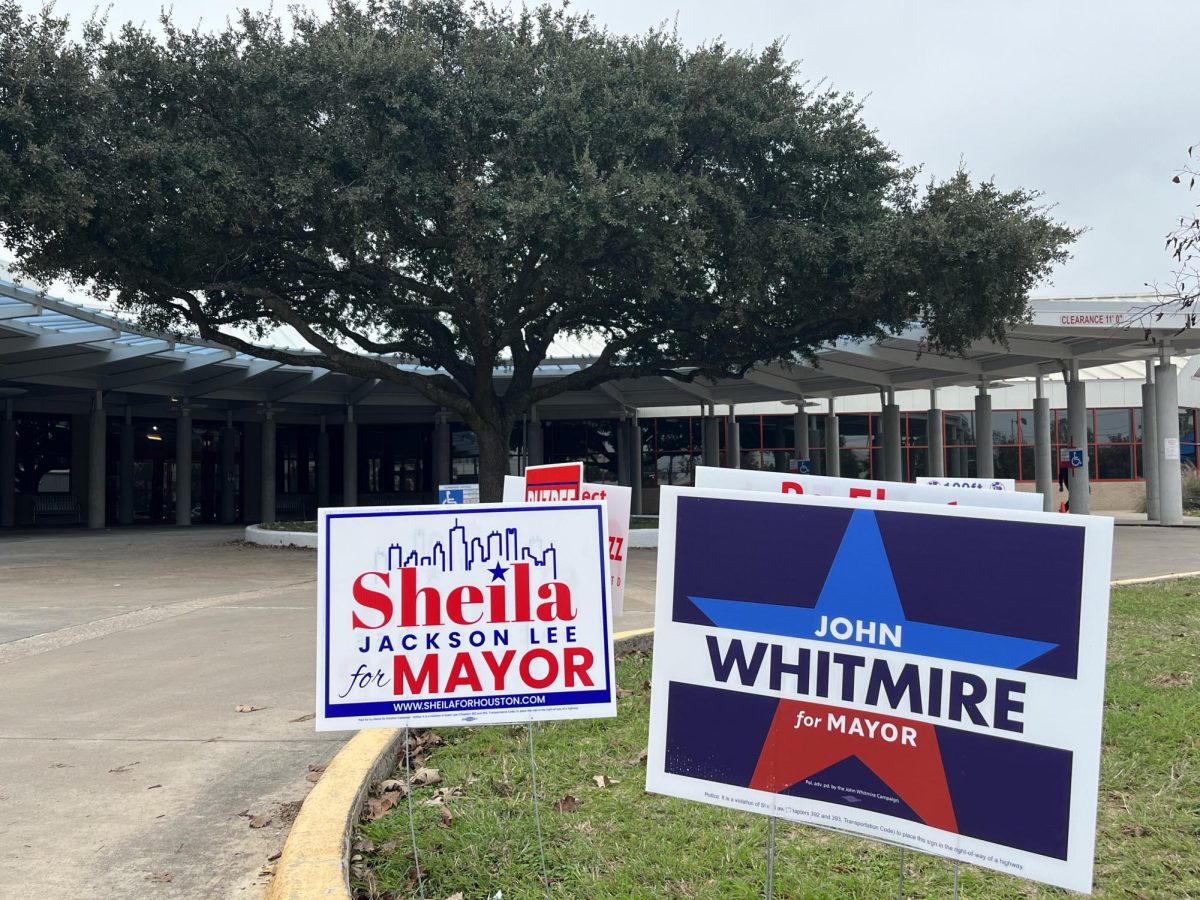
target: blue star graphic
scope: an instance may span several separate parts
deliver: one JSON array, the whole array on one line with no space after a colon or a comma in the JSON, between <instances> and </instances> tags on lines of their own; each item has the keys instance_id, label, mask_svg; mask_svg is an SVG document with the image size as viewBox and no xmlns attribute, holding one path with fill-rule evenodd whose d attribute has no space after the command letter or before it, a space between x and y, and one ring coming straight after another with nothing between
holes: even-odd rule
<instances>
[{"instance_id":1,"label":"blue star graphic","mask_svg":"<svg viewBox=\"0 0 1200 900\"><path fill-rule=\"evenodd\" d=\"M505 581L505 573L507 572L507 568L501 566L498 562L493 568L486 570L493 576L491 581Z\"/></svg>"},{"instance_id":2,"label":"blue star graphic","mask_svg":"<svg viewBox=\"0 0 1200 900\"><path fill-rule=\"evenodd\" d=\"M717 627L884 649L1016 670L1055 648L1058 644L991 633L922 623L906 618L874 513L868 510L855 510L852 516L814 608L808 608L701 597L689 597ZM900 647L881 645L878 632L874 641L857 638L857 633L843 640L815 636L824 615L830 622L839 617L855 622L885 624L894 629L902 629Z\"/></svg>"}]
</instances>

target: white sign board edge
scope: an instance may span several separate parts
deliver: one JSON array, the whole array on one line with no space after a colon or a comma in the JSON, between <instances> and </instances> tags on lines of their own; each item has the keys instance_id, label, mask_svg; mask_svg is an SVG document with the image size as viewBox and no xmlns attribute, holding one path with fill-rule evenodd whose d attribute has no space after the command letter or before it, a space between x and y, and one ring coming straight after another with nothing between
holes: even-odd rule
<instances>
[{"instance_id":1,"label":"white sign board edge","mask_svg":"<svg viewBox=\"0 0 1200 900\"><path fill-rule=\"evenodd\" d=\"M623 614L623 601L629 548L630 514L632 498L631 487L583 482L581 486L582 499L594 501L598 499L607 504L608 512L607 516L612 614L614 620ZM505 476L503 495L503 500L507 502L523 500L525 492L525 480L520 476Z\"/></svg>"},{"instance_id":2,"label":"white sign board edge","mask_svg":"<svg viewBox=\"0 0 1200 900\"><path fill-rule=\"evenodd\" d=\"M1104 677L1079 681L1077 710L1064 709L1063 729L1073 732L1079 744L1095 751L1077 754L1072 768L1071 829L1068 840L1068 861L1063 862L1005 847L1012 861L1024 867L1019 873L1001 864L982 861L995 856L995 844L959 835L950 835L957 845L943 852L932 851L929 844L883 835L883 828L894 833L896 818L866 811L855 811L855 817L879 832L823 825L820 814L845 815L844 807L724 784L711 791L710 782L665 772L668 667L671 642L678 631L699 627L672 621L678 498L685 495L765 502L787 502L847 508L859 507L857 500L815 495L776 495L755 491L668 487L660 488L659 509L660 516L651 700L646 790L745 812L753 812L890 843L1086 893L1092 890L1104 698ZM1080 670L1084 669L1084 652L1093 656L1090 665L1103 672L1106 655L1113 529L1112 518L1009 509L999 512L985 508L888 501L889 511L1073 526L1084 529L1085 539L1081 591L1082 603L1090 606L1090 615L1084 616L1079 636ZM948 833L911 821L907 826L931 840L946 842ZM1080 711L1096 710L1084 723L1078 721Z\"/></svg>"},{"instance_id":3,"label":"white sign board edge","mask_svg":"<svg viewBox=\"0 0 1200 900\"><path fill-rule=\"evenodd\" d=\"M550 503L475 503L468 507L439 505L322 508L318 515L318 568L315 707L315 728L319 731L341 731L377 727L420 727L524 723L538 721L612 717L616 715L616 686L613 625L607 545L607 509L604 502ZM370 519L378 523L397 517L420 515L444 517L502 513L511 514L546 513L561 519L563 513L595 512L597 528L569 526L588 547L582 567L595 584L589 622L571 623L586 629L572 646L587 646L592 652L598 677L595 690L607 693L603 700L577 704L488 705L474 708L469 692L427 698L447 701L456 708L427 712L327 716L327 701L339 699L329 685L327 648L331 639L327 611L333 608L330 548L331 522ZM529 623L525 623L524 642L511 641L507 649L532 650L528 633ZM400 648L400 630L380 628L377 633L389 632L396 650ZM348 585L341 589L347 597L341 604L347 620L351 613ZM561 538L566 523L556 523L551 532ZM380 547L376 545L370 565L378 566ZM403 700L392 696L374 702L393 704ZM478 649L503 651L506 647L486 645ZM480 667L480 678L492 677L485 667ZM561 690L544 692L549 701ZM473 649L462 643L453 651ZM559 625L561 635L565 626L556 622L539 625ZM511 670L517 671L518 661L514 658ZM585 551L581 546L578 554L581 560ZM596 552L590 549L594 537ZM439 640L443 653L447 645ZM573 591L573 599L582 596Z\"/></svg>"},{"instance_id":4,"label":"white sign board edge","mask_svg":"<svg viewBox=\"0 0 1200 900\"><path fill-rule=\"evenodd\" d=\"M695 487L800 494L794 491L784 491L788 484L800 485L805 495L840 497L862 501L905 501L947 505L952 504L999 509L1014 509L1040 512L1043 507L1042 494L1033 492L1007 491L983 491L971 488L957 488L896 482L807 475L791 473L697 466L695 470ZM861 492L861 496L851 497L851 492Z\"/></svg>"}]
</instances>

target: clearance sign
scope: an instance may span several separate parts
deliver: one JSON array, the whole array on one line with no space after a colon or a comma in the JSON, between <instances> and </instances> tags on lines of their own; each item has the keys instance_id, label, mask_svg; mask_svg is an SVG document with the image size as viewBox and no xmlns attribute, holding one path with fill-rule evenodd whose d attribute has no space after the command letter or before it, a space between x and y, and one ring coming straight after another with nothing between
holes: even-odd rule
<instances>
[{"instance_id":1,"label":"clearance sign","mask_svg":"<svg viewBox=\"0 0 1200 900\"><path fill-rule=\"evenodd\" d=\"M1091 887L1098 783L1112 525L1110 519L909 503L862 504L839 498L663 488L647 790L863 835L1024 877L1087 892ZM997 576L1018 559L1028 579Z\"/></svg>"},{"instance_id":2,"label":"clearance sign","mask_svg":"<svg viewBox=\"0 0 1200 900\"><path fill-rule=\"evenodd\" d=\"M608 572L606 509L603 503L575 503L325 509L319 512L318 581L317 730L357 729L361 727L447 725L615 716L611 614Z\"/></svg>"}]
</instances>

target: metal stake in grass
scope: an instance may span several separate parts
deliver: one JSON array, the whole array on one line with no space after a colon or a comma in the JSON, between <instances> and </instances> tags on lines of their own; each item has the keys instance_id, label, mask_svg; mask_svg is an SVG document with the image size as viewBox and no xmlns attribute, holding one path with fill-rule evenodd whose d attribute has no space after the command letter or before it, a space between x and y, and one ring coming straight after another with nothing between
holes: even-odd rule
<instances>
[{"instance_id":1,"label":"metal stake in grass","mask_svg":"<svg viewBox=\"0 0 1200 900\"><path fill-rule=\"evenodd\" d=\"M899 870L898 893L898 898L903 898L905 868L905 848L901 847L899 855Z\"/></svg>"},{"instance_id":2,"label":"metal stake in grass","mask_svg":"<svg viewBox=\"0 0 1200 900\"><path fill-rule=\"evenodd\" d=\"M405 726L403 734L405 757L405 780L407 788L406 793L408 815L412 842L414 867L417 875L420 899L425 900L426 895L424 890L423 877L419 861L412 797L410 750L410 735L409 728Z\"/></svg>"},{"instance_id":3,"label":"metal stake in grass","mask_svg":"<svg viewBox=\"0 0 1200 900\"><path fill-rule=\"evenodd\" d=\"M773 814L768 820L766 874L766 888L765 892L766 900L773 900L774 894L774 874L776 850L775 844L776 818Z\"/></svg>"},{"instance_id":4,"label":"metal stake in grass","mask_svg":"<svg viewBox=\"0 0 1200 900\"><path fill-rule=\"evenodd\" d=\"M959 888L960 866L959 862L956 860L954 864L953 877L953 900L959 900Z\"/></svg>"},{"instance_id":5,"label":"metal stake in grass","mask_svg":"<svg viewBox=\"0 0 1200 900\"><path fill-rule=\"evenodd\" d=\"M547 898L550 894L550 888L540 818L537 783L537 771L535 751L534 722L531 718L528 725L531 772L532 798L539 851L543 875L543 885Z\"/></svg>"}]
</instances>

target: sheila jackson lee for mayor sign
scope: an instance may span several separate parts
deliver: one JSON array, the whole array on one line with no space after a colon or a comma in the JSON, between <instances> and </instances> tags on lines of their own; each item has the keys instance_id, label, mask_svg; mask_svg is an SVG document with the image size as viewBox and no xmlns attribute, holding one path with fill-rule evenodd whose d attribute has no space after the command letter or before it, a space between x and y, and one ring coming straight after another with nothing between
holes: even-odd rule
<instances>
[{"instance_id":1,"label":"sheila jackson lee for mayor sign","mask_svg":"<svg viewBox=\"0 0 1200 900\"><path fill-rule=\"evenodd\" d=\"M850 500L701 489L662 489L648 790L847 831L1084 892L1091 888L1094 849L1112 529L1111 519L909 503L862 504Z\"/></svg>"},{"instance_id":2,"label":"sheila jackson lee for mayor sign","mask_svg":"<svg viewBox=\"0 0 1200 900\"><path fill-rule=\"evenodd\" d=\"M334 730L376 726L477 724L615 716L605 504L574 503L323 509L319 521L317 729Z\"/></svg>"}]
</instances>

